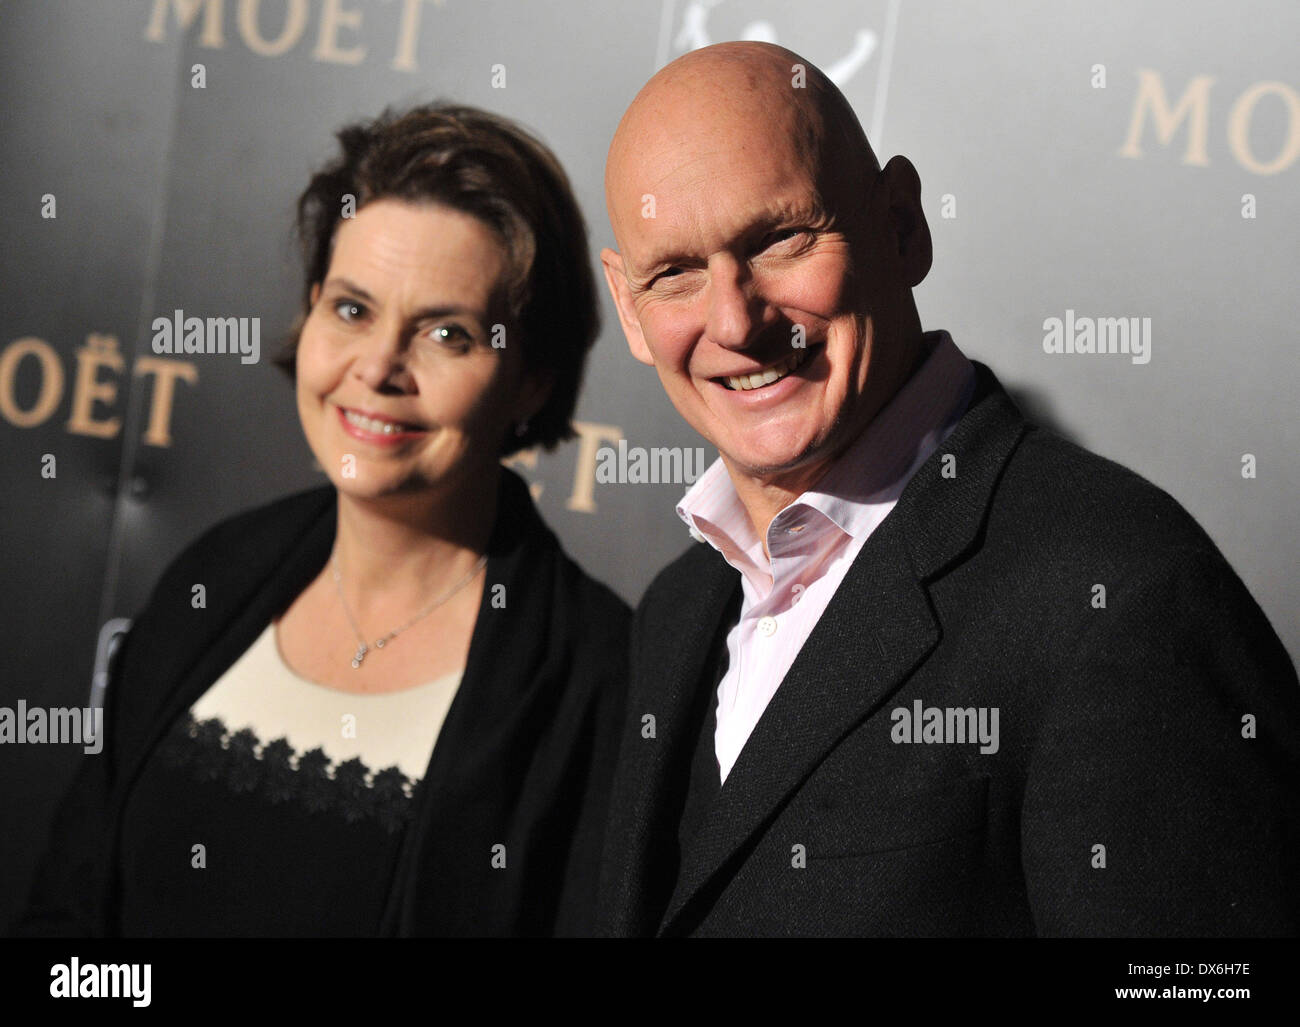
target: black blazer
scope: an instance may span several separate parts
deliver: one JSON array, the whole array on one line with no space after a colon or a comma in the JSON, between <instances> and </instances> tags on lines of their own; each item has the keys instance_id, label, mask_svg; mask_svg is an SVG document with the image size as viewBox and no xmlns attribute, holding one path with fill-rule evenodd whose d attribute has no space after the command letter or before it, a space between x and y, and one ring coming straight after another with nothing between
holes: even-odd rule
<instances>
[{"instance_id":1,"label":"black blazer","mask_svg":"<svg viewBox=\"0 0 1300 1027\"><path fill-rule=\"evenodd\" d=\"M1300 922L1300 696L1294 667L1263 613L1204 532L1170 496L1128 471L1027 423L987 367L976 364L977 392L955 431L910 480L895 509L870 537L755 728L720 792L705 801L693 831L680 827L695 739L713 749L705 719L740 598L739 577L708 544L696 544L654 580L633 620L631 681L601 884L603 932L616 935L1294 935ZM894 741L896 709L999 709L999 749L982 755L978 744ZM955 476L943 476L945 453L956 457Z\"/></svg>"},{"instance_id":2,"label":"black blazer","mask_svg":"<svg viewBox=\"0 0 1300 1027\"><path fill-rule=\"evenodd\" d=\"M616 595L582 573L538 515L521 478L503 469L498 515L489 546L484 590L464 674L415 797L384 919L384 933L410 935L590 934L600 846L625 681L626 640L631 611ZM313 579L327 561L336 529L336 492L328 485L232 518L215 526L170 565L116 655L106 698L104 751L86 758L61 809L20 932L114 936L120 815L134 779L172 721L206 691ZM194 581L206 583L208 609L194 611L189 598ZM507 869L491 869L489 851L497 841L506 844ZM496 583L506 585L504 610L491 604Z\"/></svg>"}]
</instances>

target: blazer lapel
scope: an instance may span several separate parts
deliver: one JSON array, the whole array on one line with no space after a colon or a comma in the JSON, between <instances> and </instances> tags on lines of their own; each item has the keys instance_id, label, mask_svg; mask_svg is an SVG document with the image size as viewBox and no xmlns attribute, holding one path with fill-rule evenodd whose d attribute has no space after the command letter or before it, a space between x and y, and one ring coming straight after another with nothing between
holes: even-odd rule
<instances>
[{"instance_id":1,"label":"blazer lapel","mask_svg":"<svg viewBox=\"0 0 1300 1027\"><path fill-rule=\"evenodd\" d=\"M627 720L612 797L601 896L603 932L619 936L652 935L676 874L676 834L684 790L704 702L700 687L726 627L734 620L740 596L739 577L714 550L702 544L687 557L698 564L689 577L691 591L652 624L642 624L633 641L633 674L627 708ZM654 717L654 739L643 736L646 715ZM637 658L639 652L655 654L653 666Z\"/></svg>"},{"instance_id":2,"label":"blazer lapel","mask_svg":"<svg viewBox=\"0 0 1300 1027\"><path fill-rule=\"evenodd\" d=\"M667 934L688 903L735 852L753 835L842 737L874 709L937 642L939 635L923 589L916 582L900 532L885 522L866 544L748 739L684 861L675 891L660 930Z\"/></svg>"},{"instance_id":3,"label":"blazer lapel","mask_svg":"<svg viewBox=\"0 0 1300 1027\"><path fill-rule=\"evenodd\" d=\"M976 389L969 410L947 440L912 477L892 512L867 541L745 745L685 858L659 933L677 933L693 900L763 827L842 738L876 711L941 638L925 585L976 542L999 473L1026 428L1024 421L990 370L976 362ZM956 456L956 477L942 475L944 455Z\"/></svg>"}]
</instances>

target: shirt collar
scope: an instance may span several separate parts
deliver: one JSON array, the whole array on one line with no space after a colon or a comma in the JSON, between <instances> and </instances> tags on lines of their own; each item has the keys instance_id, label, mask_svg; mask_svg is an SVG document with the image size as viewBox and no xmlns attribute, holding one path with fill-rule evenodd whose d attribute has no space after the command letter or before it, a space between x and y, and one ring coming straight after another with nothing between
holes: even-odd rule
<instances>
[{"instance_id":1,"label":"shirt collar","mask_svg":"<svg viewBox=\"0 0 1300 1027\"><path fill-rule=\"evenodd\" d=\"M857 538L877 523L872 507L895 501L913 472L931 453L948 429L965 413L974 385L973 367L946 331L933 331L922 336L927 355L912 376L814 486L781 511L773 522L774 526L797 507L815 510L822 516L811 519L814 531L833 524L848 537ZM750 563L767 574L762 548L722 461L718 457L678 502L677 513L697 540L707 541L734 567L748 574Z\"/></svg>"}]
</instances>

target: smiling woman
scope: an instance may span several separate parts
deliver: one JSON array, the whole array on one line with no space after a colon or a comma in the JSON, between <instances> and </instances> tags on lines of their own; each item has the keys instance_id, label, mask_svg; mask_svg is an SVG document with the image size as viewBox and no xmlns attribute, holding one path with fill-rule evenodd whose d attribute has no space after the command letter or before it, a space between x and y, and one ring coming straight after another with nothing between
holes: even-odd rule
<instances>
[{"instance_id":1,"label":"smiling woman","mask_svg":"<svg viewBox=\"0 0 1300 1027\"><path fill-rule=\"evenodd\" d=\"M302 311L280 363L293 378L302 429L330 484L220 523L170 565L116 656L107 693L106 754L86 763L62 810L24 925L28 933L155 935L527 935L591 933L598 857L622 697L628 609L569 559L502 458L527 445L551 447L568 436L584 362L598 326L584 224L562 169L541 143L509 121L469 108L435 104L342 130L340 157L313 178L298 204L306 267Z\"/></svg>"}]
</instances>

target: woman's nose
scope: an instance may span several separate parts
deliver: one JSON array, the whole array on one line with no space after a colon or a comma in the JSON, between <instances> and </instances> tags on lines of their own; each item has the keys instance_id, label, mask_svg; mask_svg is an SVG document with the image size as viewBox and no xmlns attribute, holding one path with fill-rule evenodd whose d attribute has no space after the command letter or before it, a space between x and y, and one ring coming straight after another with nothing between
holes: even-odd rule
<instances>
[{"instance_id":1,"label":"woman's nose","mask_svg":"<svg viewBox=\"0 0 1300 1027\"><path fill-rule=\"evenodd\" d=\"M410 355L403 331L395 326L377 324L361 343L361 351L353 364L353 373L370 388L376 392L397 389L404 392L409 390L412 378L408 364Z\"/></svg>"}]
</instances>

